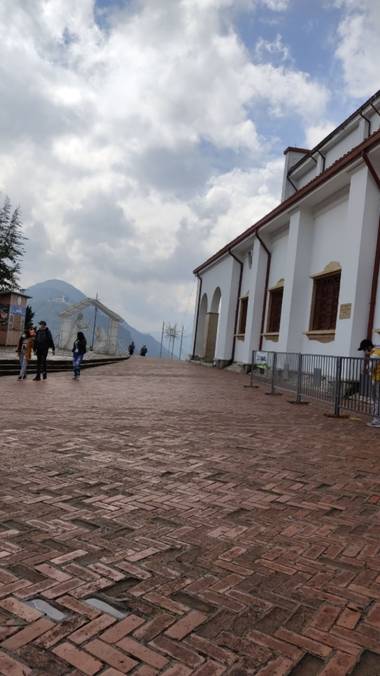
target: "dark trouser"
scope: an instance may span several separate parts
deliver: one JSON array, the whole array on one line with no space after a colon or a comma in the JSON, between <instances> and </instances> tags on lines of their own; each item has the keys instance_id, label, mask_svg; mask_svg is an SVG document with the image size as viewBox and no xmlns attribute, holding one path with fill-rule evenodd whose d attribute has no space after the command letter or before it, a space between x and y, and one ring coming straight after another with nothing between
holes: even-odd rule
<instances>
[{"instance_id":1,"label":"dark trouser","mask_svg":"<svg viewBox=\"0 0 380 676\"><path fill-rule=\"evenodd\" d=\"M46 374L47 368L46 362L48 351L37 351L37 377L40 377L42 372L42 374Z\"/></svg>"}]
</instances>

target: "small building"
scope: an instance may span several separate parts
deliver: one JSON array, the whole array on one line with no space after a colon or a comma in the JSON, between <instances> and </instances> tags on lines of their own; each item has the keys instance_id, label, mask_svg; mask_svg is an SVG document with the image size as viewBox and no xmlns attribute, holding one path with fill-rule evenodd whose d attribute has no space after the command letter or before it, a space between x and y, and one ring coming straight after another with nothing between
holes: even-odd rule
<instances>
[{"instance_id":1,"label":"small building","mask_svg":"<svg viewBox=\"0 0 380 676\"><path fill-rule=\"evenodd\" d=\"M24 329L27 301L31 297L20 291L12 290L14 291L4 291L0 292L0 346L10 347L17 346L20 336Z\"/></svg>"},{"instance_id":2,"label":"small building","mask_svg":"<svg viewBox=\"0 0 380 676\"><path fill-rule=\"evenodd\" d=\"M380 341L380 293L379 284L380 252L380 90L312 149L286 148L281 200L278 206L227 244L194 270L198 278L198 287L193 336L193 357L213 362L221 366L234 362L250 365L252 350L325 355L359 356L358 347L362 338L369 338L375 343Z\"/></svg>"}]
</instances>

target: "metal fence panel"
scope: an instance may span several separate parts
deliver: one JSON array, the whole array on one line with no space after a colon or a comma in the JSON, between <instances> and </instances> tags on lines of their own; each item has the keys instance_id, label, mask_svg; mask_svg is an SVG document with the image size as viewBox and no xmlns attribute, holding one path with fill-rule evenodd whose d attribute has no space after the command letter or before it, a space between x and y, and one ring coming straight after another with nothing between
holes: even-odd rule
<instances>
[{"instance_id":1,"label":"metal fence panel","mask_svg":"<svg viewBox=\"0 0 380 676\"><path fill-rule=\"evenodd\" d=\"M251 386L255 380L268 384L272 393L279 389L296 393L296 402L301 403L304 397L329 402L333 405L335 415L339 415L342 409L367 415L372 415L380 418L380 360L367 357L362 358L325 355L261 351L254 351L252 355L251 376Z\"/></svg>"}]
</instances>

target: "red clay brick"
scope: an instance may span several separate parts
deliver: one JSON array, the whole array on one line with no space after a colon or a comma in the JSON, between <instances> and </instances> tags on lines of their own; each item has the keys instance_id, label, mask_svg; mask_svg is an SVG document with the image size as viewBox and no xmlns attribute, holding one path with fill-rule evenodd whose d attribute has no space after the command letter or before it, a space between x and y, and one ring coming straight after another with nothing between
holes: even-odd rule
<instances>
[{"instance_id":1,"label":"red clay brick","mask_svg":"<svg viewBox=\"0 0 380 676\"><path fill-rule=\"evenodd\" d=\"M58 598L57 600L59 604L78 614L83 615L91 620L97 618L101 613L101 611L79 600L67 595Z\"/></svg>"},{"instance_id":2,"label":"red clay brick","mask_svg":"<svg viewBox=\"0 0 380 676\"><path fill-rule=\"evenodd\" d=\"M321 607L316 614L312 620L311 625L323 631L328 631L334 623L336 619L341 611L341 608L335 606L331 606L326 604Z\"/></svg>"},{"instance_id":3,"label":"red clay brick","mask_svg":"<svg viewBox=\"0 0 380 676\"><path fill-rule=\"evenodd\" d=\"M141 661L146 663L154 668L161 669L167 664L167 659L158 653L130 638L126 637L119 642L118 646Z\"/></svg>"},{"instance_id":4,"label":"red clay brick","mask_svg":"<svg viewBox=\"0 0 380 676\"><path fill-rule=\"evenodd\" d=\"M67 662L73 666L81 672L85 673L88 676L92 676L98 672L103 666L102 662L94 658L88 653L83 650L76 647L70 643L66 642L54 648L53 652Z\"/></svg>"},{"instance_id":5,"label":"red clay brick","mask_svg":"<svg viewBox=\"0 0 380 676\"><path fill-rule=\"evenodd\" d=\"M146 665L142 665L142 666L136 669L133 675L137 674L139 676L155 676L159 673L157 670L150 667Z\"/></svg>"},{"instance_id":6,"label":"red clay brick","mask_svg":"<svg viewBox=\"0 0 380 676\"><path fill-rule=\"evenodd\" d=\"M151 620L147 622L134 631L133 635L136 639L141 640L143 639L147 642L151 641L155 637L162 632L175 621L175 618L167 613L162 612Z\"/></svg>"},{"instance_id":7,"label":"red clay brick","mask_svg":"<svg viewBox=\"0 0 380 676\"><path fill-rule=\"evenodd\" d=\"M40 618L43 615L39 611L23 603L16 598L12 597L9 597L0 601L0 607L4 608L9 612L21 618L27 622L32 622Z\"/></svg>"},{"instance_id":8,"label":"red clay brick","mask_svg":"<svg viewBox=\"0 0 380 676\"><path fill-rule=\"evenodd\" d=\"M88 640L93 636L98 634L108 627L116 622L115 618L108 615L103 614L80 628L76 631L70 635L70 641L78 645Z\"/></svg>"},{"instance_id":9,"label":"red clay brick","mask_svg":"<svg viewBox=\"0 0 380 676\"><path fill-rule=\"evenodd\" d=\"M54 626L53 622L44 618L41 618L26 627L11 637L5 640L2 644L3 647L10 651L14 651L34 640L46 632Z\"/></svg>"},{"instance_id":10,"label":"red clay brick","mask_svg":"<svg viewBox=\"0 0 380 676\"><path fill-rule=\"evenodd\" d=\"M0 650L0 673L6 676L27 676L32 673L30 668L29 668L5 653Z\"/></svg>"},{"instance_id":11,"label":"red clay brick","mask_svg":"<svg viewBox=\"0 0 380 676\"><path fill-rule=\"evenodd\" d=\"M164 652L179 661L192 668L195 668L203 662L203 658L189 649L183 644L177 643L162 634L149 644L152 646Z\"/></svg>"},{"instance_id":12,"label":"red clay brick","mask_svg":"<svg viewBox=\"0 0 380 676\"><path fill-rule=\"evenodd\" d=\"M101 639L109 643L116 643L122 639L125 636L144 623L144 619L141 618L133 614L129 614L125 619L120 621L109 629L108 629L101 635Z\"/></svg>"},{"instance_id":13,"label":"red clay brick","mask_svg":"<svg viewBox=\"0 0 380 676\"><path fill-rule=\"evenodd\" d=\"M347 608L343 610L336 623L339 626L345 627L347 629L354 629L359 621L361 617L361 612L357 611Z\"/></svg>"},{"instance_id":14,"label":"red clay brick","mask_svg":"<svg viewBox=\"0 0 380 676\"><path fill-rule=\"evenodd\" d=\"M352 656L345 653L341 653L337 652L330 660L324 669L320 672L320 676L346 676L351 672L357 661L357 657Z\"/></svg>"},{"instance_id":15,"label":"red clay brick","mask_svg":"<svg viewBox=\"0 0 380 676\"><path fill-rule=\"evenodd\" d=\"M85 649L99 659L111 666L122 671L122 673L127 673L133 669L137 665L136 661L125 655L114 647L109 645L98 639L96 639L85 645Z\"/></svg>"},{"instance_id":16,"label":"red clay brick","mask_svg":"<svg viewBox=\"0 0 380 676\"><path fill-rule=\"evenodd\" d=\"M193 676L219 676L224 673L226 673L226 667L209 660L204 664L194 671L193 672Z\"/></svg>"},{"instance_id":17,"label":"red clay brick","mask_svg":"<svg viewBox=\"0 0 380 676\"><path fill-rule=\"evenodd\" d=\"M288 658L283 657L279 657L274 660L270 662L265 666L257 672L257 676L285 676L290 673L290 670L294 663Z\"/></svg>"},{"instance_id":18,"label":"red clay brick","mask_svg":"<svg viewBox=\"0 0 380 676\"><path fill-rule=\"evenodd\" d=\"M308 651L321 657L327 657L332 653L331 648L316 641L314 641L302 635L295 633L283 628L281 628L275 632L275 636L281 640L285 641L301 648L306 651Z\"/></svg>"},{"instance_id":19,"label":"red clay brick","mask_svg":"<svg viewBox=\"0 0 380 676\"><path fill-rule=\"evenodd\" d=\"M180 640L186 636L190 633L207 619L207 615L201 612L194 610L192 610L184 617L179 620L174 624L169 627L165 632L166 635L173 639Z\"/></svg>"},{"instance_id":20,"label":"red clay brick","mask_svg":"<svg viewBox=\"0 0 380 676\"><path fill-rule=\"evenodd\" d=\"M180 664L176 664L169 667L169 668L162 672L162 676L188 676L192 673L192 669Z\"/></svg>"}]
</instances>

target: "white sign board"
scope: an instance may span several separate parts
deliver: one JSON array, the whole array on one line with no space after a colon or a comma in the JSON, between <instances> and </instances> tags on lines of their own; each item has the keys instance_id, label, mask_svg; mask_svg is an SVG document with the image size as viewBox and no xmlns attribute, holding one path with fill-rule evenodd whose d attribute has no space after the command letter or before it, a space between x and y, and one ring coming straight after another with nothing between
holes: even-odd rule
<instances>
[{"instance_id":1,"label":"white sign board","mask_svg":"<svg viewBox=\"0 0 380 676\"><path fill-rule=\"evenodd\" d=\"M255 363L258 364L267 364L267 353L265 352L261 352L257 351L255 355Z\"/></svg>"}]
</instances>

